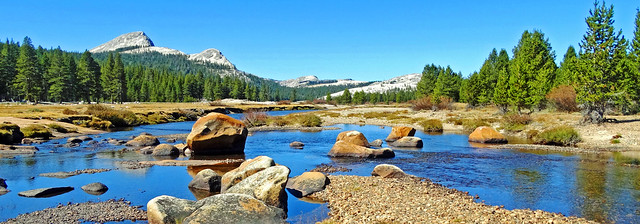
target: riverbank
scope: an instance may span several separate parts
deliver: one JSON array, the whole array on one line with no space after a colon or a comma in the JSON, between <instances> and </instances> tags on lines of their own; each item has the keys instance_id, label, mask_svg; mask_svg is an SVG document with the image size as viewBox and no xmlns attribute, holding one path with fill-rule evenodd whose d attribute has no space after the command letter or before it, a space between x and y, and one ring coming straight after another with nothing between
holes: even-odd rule
<instances>
[{"instance_id":1,"label":"riverbank","mask_svg":"<svg viewBox=\"0 0 640 224\"><path fill-rule=\"evenodd\" d=\"M324 191L315 193L311 196L327 201L330 210L329 214L330 218L321 222L326 224L333 223L596 223L583 218L573 217L567 217L560 214L537 210L521 209L508 210L500 206L491 206L473 201L474 197L463 192L436 184L427 179L404 177L406 178L391 178L352 176L333 176L329 175L330 183Z\"/></svg>"},{"instance_id":2,"label":"riverbank","mask_svg":"<svg viewBox=\"0 0 640 224\"><path fill-rule=\"evenodd\" d=\"M103 202L92 202L78 203L63 205L61 204L56 207L19 215L15 218L7 220L1 224L25 224L56 223L82 223L91 222L95 223L116 222L121 222L126 220L130 220L134 221L147 219L146 212L140 209L140 206L130 206L131 203L122 199L118 200L111 199Z\"/></svg>"},{"instance_id":3,"label":"riverbank","mask_svg":"<svg viewBox=\"0 0 640 224\"><path fill-rule=\"evenodd\" d=\"M424 129L418 123L423 120L434 119L442 121L444 133L470 133L470 130L466 130L463 122L468 121L485 123L497 130L509 138L518 140L517 144L527 142L530 134L534 132L541 132L546 129L561 126L569 126L575 129L580 135L583 140L574 147L563 148L562 151L586 152L584 151L596 152L640 151L640 115L620 116L607 116L607 118L618 120L616 123L590 124L580 124L581 113L564 113L549 111L535 112L529 115L529 123L515 128L509 127L506 123L507 118L494 107L486 107L474 109L467 109L461 104L454 104L450 110L444 110L434 111L430 110L414 111L409 108L410 105L390 106L384 105L345 107L313 112L324 120L323 125L348 124L392 126L407 126L422 130Z\"/></svg>"}]
</instances>

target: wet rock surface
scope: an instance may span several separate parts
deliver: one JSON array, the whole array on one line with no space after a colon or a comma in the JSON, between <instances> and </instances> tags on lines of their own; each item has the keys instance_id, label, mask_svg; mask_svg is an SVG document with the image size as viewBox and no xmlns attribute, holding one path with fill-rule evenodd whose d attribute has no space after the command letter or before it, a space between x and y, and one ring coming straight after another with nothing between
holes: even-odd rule
<instances>
[{"instance_id":1,"label":"wet rock surface","mask_svg":"<svg viewBox=\"0 0 640 224\"><path fill-rule=\"evenodd\" d=\"M157 145L152 151L151 155L154 156L177 156L181 153L179 151L175 146L167 144L159 144L161 145Z\"/></svg>"},{"instance_id":2,"label":"wet rock surface","mask_svg":"<svg viewBox=\"0 0 640 224\"><path fill-rule=\"evenodd\" d=\"M137 206L131 206L129 202L122 200L113 200L103 201L105 202L90 202L62 205L56 207L19 215L15 218L10 219L2 223L12 224L16 223L25 224L58 223L84 223L91 222L95 223L116 222L121 222L127 220L146 220L146 213Z\"/></svg>"},{"instance_id":3,"label":"wet rock surface","mask_svg":"<svg viewBox=\"0 0 640 224\"><path fill-rule=\"evenodd\" d=\"M91 174L110 171L113 169L84 169L82 170L77 170L68 172L62 171L60 172L44 173L39 174L39 176L47 177L64 178L65 178L82 174Z\"/></svg>"},{"instance_id":4,"label":"wet rock surface","mask_svg":"<svg viewBox=\"0 0 640 224\"><path fill-rule=\"evenodd\" d=\"M18 195L24 197L34 197L36 198L51 197L66 193L73 190L75 188L71 187L52 187L50 188L42 188L25 191L19 192Z\"/></svg>"},{"instance_id":5,"label":"wet rock surface","mask_svg":"<svg viewBox=\"0 0 640 224\"><path fill-rule=\"evenodd\" d=\"M423 146L423 140L418 137L414 137L411 136L407 137L403 137L392 142L389 142L389 145L394 147L405 148L422 148Z\"/></svg>"},{"instance_id":6,"label":"wet rock surface","mask_svg":"<svg viewBox=\"0 0 640 224\"><path fill-rule=\"evenodd\" d=\"M142 134L137 137L136 137L132 140L125 143L126 146L140 147L149 146L154 146L160 144L159 140L155 137L150 135Z\"/></svg>"}]
</instances>

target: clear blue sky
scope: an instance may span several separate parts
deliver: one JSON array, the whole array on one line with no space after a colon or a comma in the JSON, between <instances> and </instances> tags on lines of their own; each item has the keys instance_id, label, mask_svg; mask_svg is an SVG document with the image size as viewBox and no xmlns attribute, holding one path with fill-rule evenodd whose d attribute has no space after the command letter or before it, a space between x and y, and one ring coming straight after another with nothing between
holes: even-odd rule
<instances>
[{"instance_id":1,"label":"clear blue sky","mask_svg":"<svg viewBox=\"0 0 640 224\"><path fill-rule=\"evenodd\" d=\"M358 80L382 80L404 74L421 72L425 64L449 65L456 71L461 71L465 76L479 69L492 48L512 50L524 30L538 29L545 33L560 60L570 44L576 47L587 29L584 20L594 3L588 0L494 1L313 1L121 1L4 1L0 15L0 38L11 38L21 42L24 36L30 36L35 44L50 47L61 46L65 50L82 51L95 47L121 34L136 31L145 31L157 46L173 48L188 53L196 53L208 48L218 48L239 69L264 77L282 80L305 75L316 75L322 79L339 78L352 78ZM616 29L622 29L626 39L632 38L636 8L640 7L639 0L609 0L606 4L614 4Z\"/></svg>"}]
</instances>

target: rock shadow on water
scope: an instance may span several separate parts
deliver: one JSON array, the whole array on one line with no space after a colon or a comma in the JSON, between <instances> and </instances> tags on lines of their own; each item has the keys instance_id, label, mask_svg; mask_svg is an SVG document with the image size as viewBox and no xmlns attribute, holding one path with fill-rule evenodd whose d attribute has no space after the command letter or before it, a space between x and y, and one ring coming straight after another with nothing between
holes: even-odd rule
<instances>
[{"instance_id":1,"label":"rock shadow on water","mask_svg":"<svg viewBox=\"0 0 640 224\"><path fill-rule=\"evenodd\" d=\"M193 188L188 188L191 193L193 194L196 199L197 200L201 200L208 197L219 194L221 192L210 192L206 190L202 190Z\"/></svg>"}]
</instances>

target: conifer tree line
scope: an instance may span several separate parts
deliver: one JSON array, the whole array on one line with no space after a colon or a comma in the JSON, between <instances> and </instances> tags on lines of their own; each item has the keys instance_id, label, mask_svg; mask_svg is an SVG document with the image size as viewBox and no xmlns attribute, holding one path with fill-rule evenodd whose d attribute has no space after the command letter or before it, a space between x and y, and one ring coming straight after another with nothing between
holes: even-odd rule
<instances>
[{"instance_id":1,"label":"conifer tree line","mask_svg":"<svg viewBox=\"0 0 640 224\"><path fill-rule=\"evenodd\" d=\"M330 92L327 92L325 99L328 102L334 102L338 104L363 104L370 103L368 104L387 103L402 103L410 101L415 99L415 90L411 89L394 89L379 93L378 92L366 93L363 91L356 91L352 94L347 87L340 96L336 97L332 97Z\"/></svg>"},{"instance_id":2,"label":"conifer tree line","mask_svg":"<svg viewBox=\"0 0 640 224\"><path fill-rule=\"evenodd\" d=\"M545 108L547 104L546 94L558 89L574 89L577 95L576 100L583 114L583 122L604 123L604 113L609 110L614 110L624 114L640 113L640 11L636 10L635 27L633 38L630 42L622 35L621 30L616 31L613 18L613 5L595 2L594 6L585 20L588 28L579 44L579 49L569 46L558 68L555 62L556 55L544 34L540 30L524 31L519 41L510 54L504 49L491 51L479 71L463 79L460 74L452 73L449 67L445 68L433 65L426 65L422 73L422 78L417 87L416 94L418 98L429 96L436 101L447 97L454 101L465 102L471 106L496 105L502 112L513 111L520 112L524 109L534 111Z\"/></svg>"}]
</instances>

